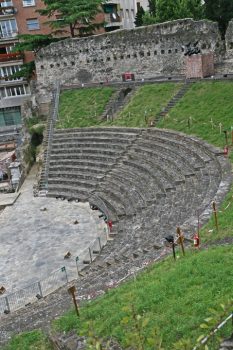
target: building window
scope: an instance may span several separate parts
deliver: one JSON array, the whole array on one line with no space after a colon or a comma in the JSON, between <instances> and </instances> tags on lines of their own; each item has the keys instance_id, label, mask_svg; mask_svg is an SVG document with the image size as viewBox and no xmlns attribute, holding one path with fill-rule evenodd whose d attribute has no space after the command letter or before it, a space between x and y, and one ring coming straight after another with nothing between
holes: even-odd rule
<instances>
[{"instance_id":1,"label":"building window","mask_svg":"<svg viewBox=\"0 0 233 350\"><path fill-rule=\"evenodd\" d=\"M39 22L37 18L33 18L35 19L27 19L26 22L27 22L27 26L28 30L36 30L40 29L40 27Z\"/></svg>"},{"instance_id":2,"label":"building window","mask_svg":"<svg viewBox=\"0 0 233 350\"><path fill-rule=\"evenodd\" d=\"M17 27L16 20L14 19L9 19L11 20L0 21L0 38L8 38L15 37L17 34Z\"/></svg>"},{"instance_id":3,"label":"building window","mask_svg":"<svg viewBox=\"0 0 233 350\"><path fill-rule=\"evenodd\" d=\"M3 8L8 7L12 7L13 5L12 1L2 1L4 2L0 2L0 7Z\"/></svg>"},{"instance_id":4,"label":"building window","mask_svg":"<svg viewBox=\"0 0 233 350\"><path fill-rule=\"evenodd\" d=\"M19 72L21 68L19 65L13 65L15 66L11 66L1 67L0 70L0 78L6 81L22 80L22 78L21 77L17 78L18 77L13 77L11 76L18 72Z\"/></svg>"},{"instance_id":5,"label":"building window","mask_svg":"<svg viewBox=\"0 0 233 350\"><path fill-rule=\"evenodd\" d=\"M19 96L28 94L27 91L26 86L24 85L19 85L21 86L9 87L4 87L0 90L0 94L2 98L16 97Z\"/></svg>"},{"instance_id":6,"label":"building window","mask_svg":"<svg viewBox=\"0 0 233 350\"><path fill-rule=\"evenodd\" d=\"M23 7L34 6L35 6L35 0L23 0Z\"/></svg>"},{"instance_id":7,"label":"building window","mask_svg":"<svg viewBox=\"0 0 233 350\"><path fill-rule=\"evenodd\" d=\"M17 125L21 124L21 115L20 106L15 106L17 107L12 107L4 108L0 109L0 127L8 126L13 125Z\"/></svg>"}]
</instances>

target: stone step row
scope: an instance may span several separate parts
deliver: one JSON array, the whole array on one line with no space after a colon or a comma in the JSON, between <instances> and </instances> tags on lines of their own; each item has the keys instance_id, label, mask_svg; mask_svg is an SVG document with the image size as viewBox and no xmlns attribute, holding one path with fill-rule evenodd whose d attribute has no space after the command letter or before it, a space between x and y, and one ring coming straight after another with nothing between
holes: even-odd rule
<instances>
[{"instance_id":1,"label":"stone step row","mask_svg":"<svg viewBox=\"0 0 233 350\"><path fill-rule=\"evenodd\" d=\"M64 146L67 144L76 144L74 145L81 143L105 143L109 144L114 143L118 143L129 144L137 135L133 134L133 136L129 136L126 134L113 134L115 133L109 134L110 133L102 134L95 133L91 136L91 138L89 134L82 134L76 133L78 134L65 135L65 138L64 136L55 134L53 140L53 144L54 146L58 146L60 145Z\"/></svg>"},{"instance_id":2,"label":"stone step row","mask_svg":"<svg viewBox=\"0 0 233 350\"><path fill-rule=\"evenodd\" d=\"M116 127L85 127L83 128L61 129L57 129L54 134L54 137L61 136L74 134L85 135L89 134L90 135L94 133L95 134L110 134L112 133L122 135L122 137L127 137L132 136L136 134L138 134L139 130L138 128Z\"/></svg>"}]
</instances>

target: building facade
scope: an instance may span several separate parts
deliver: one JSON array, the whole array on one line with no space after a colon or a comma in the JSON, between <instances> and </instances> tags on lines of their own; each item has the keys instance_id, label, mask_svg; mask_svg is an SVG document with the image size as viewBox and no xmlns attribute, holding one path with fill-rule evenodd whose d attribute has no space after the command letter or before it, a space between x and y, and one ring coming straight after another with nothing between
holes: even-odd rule
<instances>
[{"instance_id":1,"label":"building facade","mask_svg":"<svg viewBox=\"0 0 233 350\"><path fill-rule=\"evenodd\" d=\"M145 11L148 10L148 0L110 0L103 6L105 17L104 19L106 24L104 29L107 31L112 31L118 29L131 29L135 27L134 23L136 14L141 5Z\"/></svg>"}]
</instances>

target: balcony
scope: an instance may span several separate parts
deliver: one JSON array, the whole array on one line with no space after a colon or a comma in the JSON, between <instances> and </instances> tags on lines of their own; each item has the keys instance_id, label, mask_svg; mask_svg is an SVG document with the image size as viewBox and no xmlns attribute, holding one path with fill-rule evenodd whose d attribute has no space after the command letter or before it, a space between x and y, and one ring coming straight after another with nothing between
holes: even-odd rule
<instances>
[{"instance_id":1,"label":"balcony","mask_svg":"<svg viewBox=\"0 0 233 350\"><path fill-rule=\"evenodd\" d=\"M117 14L115 13L105 13L105 27L112 26L120 26L122 21L121 17Z\"/></svg>"},{"instance_id":2,"label":"balcony","mask_svg":"<svg viewBox=\"0 0 233 350\"><path fill-rule=\"evenodd\" d=\"M18 52L14 52L16 53L12 53L0 54L0 62L4 62L13 61L22 60L23 58L23 54Z\"/></svg>"},{"instance_id":3,"label":"balcony","mask_svg":"<svg viewBox=\"0 0 233 350\"><path fill-rule=\"evenodd\" d=\"M18 31L7 31L4 29L5 30L0 30L0 40L3 40L16 39L17 35L18 35Z\"/></svg>"},{"instance_id":4,"label":"balcony","mask_svg":"<svg viewBox=\"0 0 233 350\"><path fill-rule=\"evenodd\" d=\"M11 1L7 1L1 2L0 0L0 17L9 16L14 15L16 13L16 9L14 7L12 2Z\"/></svg>"}]
</instances>

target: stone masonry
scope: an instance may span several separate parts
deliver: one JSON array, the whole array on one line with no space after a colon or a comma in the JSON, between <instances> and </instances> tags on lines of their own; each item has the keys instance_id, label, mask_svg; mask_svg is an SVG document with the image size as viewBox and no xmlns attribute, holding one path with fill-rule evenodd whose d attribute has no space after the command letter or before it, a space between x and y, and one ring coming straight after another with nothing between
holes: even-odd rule
<instances>
[{"instance_id":1,"label":"stone masonry","mask_svg":"<svg viewBox=\"0 0 233 350\"><path fill-rule=\"evenodd\" d=\"M199 41L198 45L203 53L214 52L215 63L221 62L223 49L224 46L220 36L217 23L205 20L197 21L190 19L183 19L170 22L138 28L131 30L121 30L85 38L79 38L67 39L50 45L45 48L41 49L37 56L36 65L38 84L38 89L44 103L49 100L48 89L56 79L60 80L61 84L81 84L106 81L122 81L122 73L129 71L135 73L137 79L147 78L164 75L180 75L184 74L184 46L191 42Z\"/></svg>"}]
</instances>

